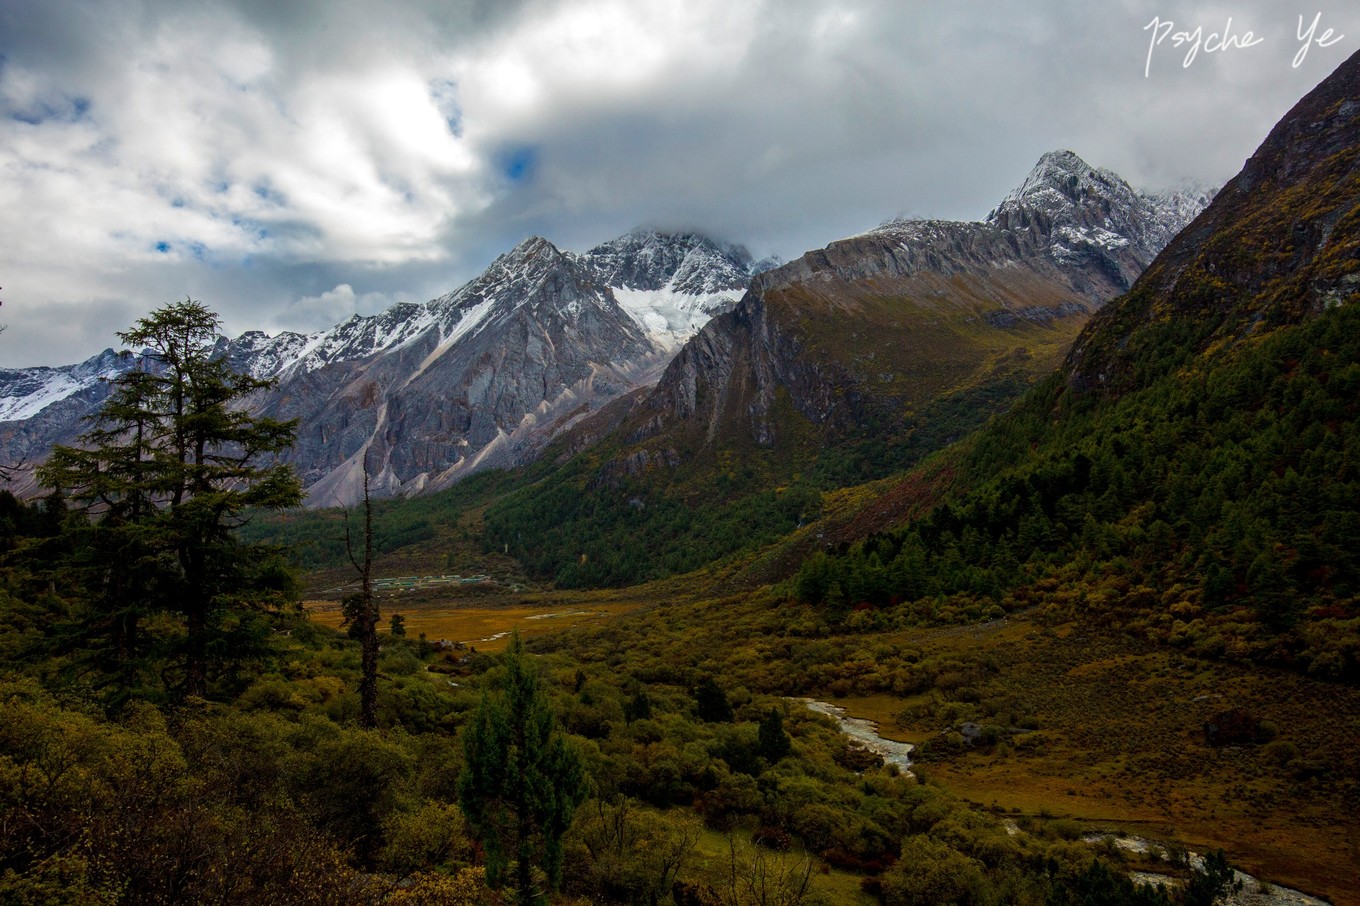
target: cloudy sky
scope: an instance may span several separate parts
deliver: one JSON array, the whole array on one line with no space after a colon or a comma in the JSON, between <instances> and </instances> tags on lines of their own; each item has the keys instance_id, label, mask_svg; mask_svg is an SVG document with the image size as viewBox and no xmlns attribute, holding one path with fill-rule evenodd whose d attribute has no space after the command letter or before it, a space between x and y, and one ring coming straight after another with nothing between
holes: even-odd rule
<instances>
[{"instance_id":1,"label":"cloudy sky","mask_svg":"<svg viewBox=\"0 0 1360 906\"><path fill-rule=\"evenodd\" d=\"M0 289L0 366L73 363L117 342L112 335L158 305L191 296L219 310L229 330L315 330L400 300L421 301L454 289L528 234L579 252L637 226L696 229L785 259L898 215L980 219L1050 149L1066 147L1146 188L1229 178L1291 105L1360 46L1360 8L1351 0L1180 2L1044 0L526 0L385 0L4 0L0 5ZM1199 26L1203 43L1186 65L1194 40L1172 43ZM1230 46L1214 49L1230 18Z\"/></svg>"}]
</instances>

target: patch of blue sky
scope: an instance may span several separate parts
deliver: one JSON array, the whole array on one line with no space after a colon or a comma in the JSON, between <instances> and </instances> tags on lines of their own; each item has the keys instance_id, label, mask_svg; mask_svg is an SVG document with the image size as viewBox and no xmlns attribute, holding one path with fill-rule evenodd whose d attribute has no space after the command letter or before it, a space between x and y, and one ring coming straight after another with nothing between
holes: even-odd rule
<instances>
[{"instance_id":1,"label":"patch of blue sky","mask_svg":"<svg viewBox=\"0 0 1360 906\"><path fill-rule=\"evenodd\" d=\"M230 221L231 226L245 236L255 240L265 240L270 238L272 234L268 227L254 219L231 216Z\"/></svg>"},{"instance_id":2,"label":"patch of blue sky","mask_svg":"<svg viewBox=\"0 0 1360 906\"><path fill-rule=\"evenodd\" d=\"M271 186L266 182L261 182L252 187L255 195L265 202L279 207L286 206L287 202L286 196L281 192Z\"/></svg>"},{"instance_id":3,"label":"patch of blue sky","mask_svg":"<svg viewBox=\"0 0 1360 906\"><path fill-rule=\"evenodd\" d=\"M153 244L153 250L157 253L163 255L174 255L178 257L186 256L200 262L213 263L214 257L209 246L200 241L162 239Z\"/></svg>"},{"instance_id":4,"label":"patch of blue sky","mask_svg":"<svg viewBox=\"0 0 1360 906\"><path fill-rule=\"evenodd\" d=\"M463 133L463 112L457 101L457 83L450 79L434 79L429 84L430 96L435 105L445 119L446 125L451 135L457 138L461 138Z\"/></svg>"},{"instance_id":5,"label":"patch of blue sky","mask_svg":"<svg viewBox=\"0 0 1360 906\"><path fill-rule=\"evenodd\" d=\"M538 149L533 146L518 146L505 150L500 157L500 171L505 178L516 183L530 181L535 174L538 164Z\"/></svg>"},{"instance_id":6,"label":"patch of blue sky","mask_svg":"<svg viewBox=\"0 0 1360 906\"><path fill-rule=\"evenodd\" d=\"M37 126L50 122L73 123L85 119L91 107L91 103L86 97L63 97L57 100L39 100L21 109L10 110L7 114L9 119L29 125Z\"/></svg>"}]
</instances>

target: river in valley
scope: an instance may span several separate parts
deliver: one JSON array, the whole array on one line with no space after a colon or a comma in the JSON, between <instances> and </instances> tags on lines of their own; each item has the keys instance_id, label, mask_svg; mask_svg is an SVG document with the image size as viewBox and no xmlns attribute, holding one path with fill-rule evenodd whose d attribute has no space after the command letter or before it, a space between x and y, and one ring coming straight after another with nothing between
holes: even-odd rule
<instances>
[{"instance_id":1,"label":"river in valley","mask_svg":"<svg viewBox=\"0 0 1360 906\"><path fill-rule=\"evenodd\" d=\"M811 711L831 717L836 720L842 733L866 749L882 757L885 763L896 765L903 773L909 773L911 762L910 755L914 747L910 744L887 739L878 734L878 724L871 720L847 716L845 709L829 703L811 699L801 699Z\"/></svg>"}]
</instances>

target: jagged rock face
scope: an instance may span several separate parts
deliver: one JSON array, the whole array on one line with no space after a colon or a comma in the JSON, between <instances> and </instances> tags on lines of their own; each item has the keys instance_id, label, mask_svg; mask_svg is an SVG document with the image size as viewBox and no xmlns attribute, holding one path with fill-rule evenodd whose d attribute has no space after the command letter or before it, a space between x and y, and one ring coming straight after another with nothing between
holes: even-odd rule
<instances>
[{"instance_id":1,"label":"jagged rock face","mask_svg":"<svg viewBox=\"0 0 1360 906\"><path fill-rule=\"evenodd\" d=\"M343 341L331 340L283 370L281 389L255 406L271 414L302 419L293 458L314 504L346 503L358 495L365 467L380 493L409 493L442 487L478 469L527 462L557 433L609 400L655 380L677 342L707 321L706 308L730 307L749 277L750 255L726 253L702 237L637 233L606 244L582 256L563 253L543 239L530 239L492 264L483 275L455 293L429 303L423 311L389 312ZM676 288L676 275L697 280L707 265L715 273L694 292ZM353 356L377 343L386 344L380 356ZM643 301L625 295L632 289L650 293ZM318 410L316 399L331 401Z\"/></svg>"},{"instance_id":2,"label":"jagged rock face","mask_svg":"<svg viewBox=\"0 0 1360 906\"><path fill-rule=\"evenodd\" d=\"M671 285L676 291L694 295L711 295L727 290L744 290L749 281L754 263L749 252L740 246L724 246L698 234L661 234L651 231L638 231L595 247L583 256L599 282L612 287L639 290L659 290Z\"/></svg>"},{"instance_id":3,"label":"jagged rock face","mask_svg":"<svg viewBox=\"0 0 1360 906\"><path fill-rule=\"evenodd\" d=\"M1295 323L1360 296L1360 95L1360 56L1358 52L1307 95L1277 124L1240 173L1226 184L1196 221L1171 242L1126 296L1099 314L1074 345L1065 364L1070 387L1116 394L1134 388L1140 353L1153 325L1183 326L1183 344L1196 343L1193 352L1237 342L1282 325Z\"/></svg>"},{"instance_id":4,"label":"jagged rock face","mask_svg":"<svg viewBox=\"0 0 1360 906\"><path fill-rule=\"evenodd\" d=\"M1005 198L986 220L989 225L1035 238L1040 250L1061 265L1100 269L1127 289L1166 244L1204 209L1215 192L1199 187L1155 194L1139 193L1112 171L1092 168L1070 151L1056 151L1044 155L1024 183ZM1030 232L1031 225L1039 226L1037 231Z\"/></svg>"},{"instance_id":5,"label":"jagged rock face","mask_svg":"<svg viewBox=\"0 0 1360 906\"><path fill-rule=\"evenodd\" d=\"M514 441L528 442L539 417L566 417L595 390L610 396L628 386L626 373L618 370L612 381L599 375L599 369L649 361L656 351L640 328L621 310L606 287L595 284L578 263L543 240L531 240L497 262L484 276L453 296L432 303L436 323L408 342L375 360L364 359L318 372L315 379L331 385L319 389L335 402L324 411L307 413L293 458L317 502L350 500L366 463L376 486L388 492L439 486L482 465L514 459ZM276 415L292 417L291 406L265 403L259 408ZM289 397L288 403L304 405L317 389L308 385L306 397Z\"/></svg>"},{"instance_id":6,"label":"jagged rock face","mask_svg":"<svg viewBox=\"0 0 1360 906\"><path fill-rule=\"evenodd\" d=\"M279 382L248 401L253 411L299 421L298 442L289 457L302 478L312 505L347 504L360 495L365 468L378 494L410 493L443 486L481 467L524 463L558 432L617 396L654 382L673 352L715 313L730 309L750 279L751 255L698 236L637 232L575 256L538 237L526 240L461 289L422 305L403 303L371 317L356 316L328 331L312 335L247 333L217 349L236 369ZM98 376L111 377L134 366L135 359L108 352L77 367L0 372L0 413L13 413L11 422L0 422L0 455L9 463L41 461L53 443L70 443L82 429L81 417L96 410L107 394Z\"/></svg>"},{"instance_id":7,"label":"jagged rock face","mask_svg":"<svg viewBox=\"0 0 1360 906\"><path fill-rule=\"evenodd\" d=\"M804 419L832 430L852 430L874 420L889 419L951 381L965 381L999 347L1048 343L1043 330L1064 330L1064 344L1102 303L1126 290L1170 238L1197 216L1214 193L1205 190L1149 195L1137 192L1115 174L1090 167L1069 151L1046 153L1026 180L982 222L898 221L830 245L758 275L737 309L710 322L674 359L651 397L640 404L628 439L640 442L694 420L684 430L707 440L743 434L768 447L778 442L780 427L773 410L782 392Z\"/></svg>"}]
</instances>

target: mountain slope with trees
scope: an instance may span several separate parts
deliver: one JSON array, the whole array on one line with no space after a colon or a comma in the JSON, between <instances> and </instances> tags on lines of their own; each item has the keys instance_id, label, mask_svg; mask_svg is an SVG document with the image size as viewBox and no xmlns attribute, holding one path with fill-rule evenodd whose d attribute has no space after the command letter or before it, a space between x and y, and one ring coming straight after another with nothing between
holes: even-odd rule
<instances>
[{"instance_id":1,"label":"mountain slope with trees","mask_svg":"<svg viewBox=\"0 0 1360 906\"><path fill-rule=\"evenodd\" d=\"M1063 367L952 459L966 490L904 528L807 561L791 586L798 599L843 608L863 601L920 616L1013 609L1044 601L1043 583L1056 577L1083 590L1081 608L1119 611L1153 637L1208 655L1279 664L1346 682L1360 682L1360 562L1354 557L1360 530L1360 305L1360 103L1360 57L1354 57L1296 106L1194 225L1175 239L1128 294L1099 314L1076 342Z\"/></svg>"}]
</instances>

